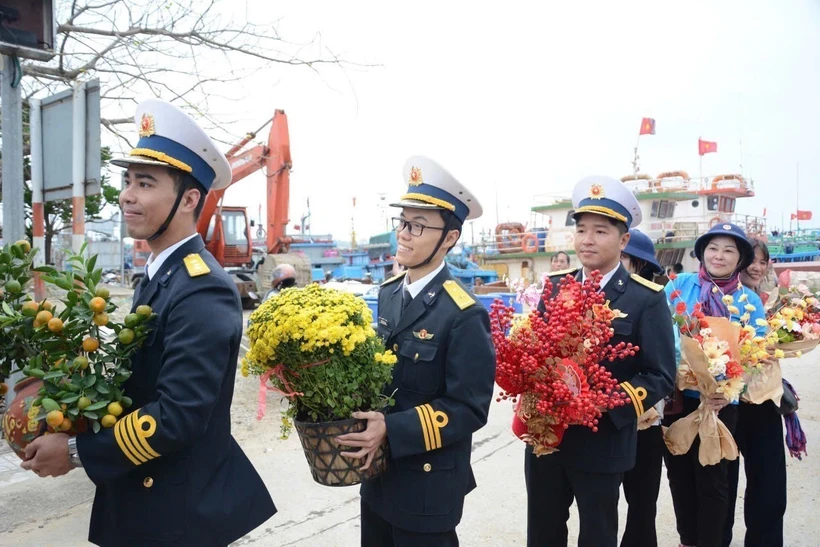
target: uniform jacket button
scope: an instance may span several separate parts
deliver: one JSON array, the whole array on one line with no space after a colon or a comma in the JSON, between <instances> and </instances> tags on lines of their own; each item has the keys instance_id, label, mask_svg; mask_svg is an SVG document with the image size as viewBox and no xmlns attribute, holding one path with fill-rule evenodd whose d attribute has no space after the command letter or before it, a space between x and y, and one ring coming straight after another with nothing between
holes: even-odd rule
<instances>
[{"instance_id":1,"label":"uniform jacket button","mask_svg":"<svg viewBox=\"0 0 820 547\"><path fill-rule=\"evenodd\" d=\"M149 477L146 477L143 482L143 486L146 488L150 488L153 486L154 482L153 478Z\"/></svg>"},{"instance_id":2,"label":"uniform jacket button","mask_svg":"<svg viewBox=\"0 0 820 547\"><path fill-rule=\"evenodd\" d=\"M393 351L396 352L398 352L398 344L394 343L393 347Z\"/></svg>"},{"instance_id":3,"label":"uniform jacket button","mask_svg":"<svg viewBox=\"0 0 820 547\"><path fill-rule=\"evenodd\" d=\"M423 468L425 472L429 472L433 469L432 468L431 464L427 463L425 463L423 467Z\"/></svg>"}]
</instances>

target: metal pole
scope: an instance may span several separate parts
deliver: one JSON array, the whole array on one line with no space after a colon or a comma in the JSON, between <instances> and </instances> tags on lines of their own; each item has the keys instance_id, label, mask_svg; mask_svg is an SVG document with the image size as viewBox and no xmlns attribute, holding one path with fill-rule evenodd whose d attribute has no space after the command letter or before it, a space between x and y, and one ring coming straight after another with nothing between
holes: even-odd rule
<instances>
[{"instance_id":1,"label":"metal pole","mask_svg":"<svg viewBox=\"0 0 820 547\"><path fill-rule=\"evenodd\" d=\"M14 58L3 55L2 60L2 69L0 85L0 101L2 105L2 179L3 209L3 240L7 243L12 243L25 238L24 182L23 177L23 161L22 106L21 91L19 85L12 87L15 78L19 76L19 65Z\"/></svg>"},{"instance_id":2,"label":"metal pole","mask_svg":"<svg viewBox=\"0 0 820 547\"><path fill-rule=\"evenodd\" d=\"M33 245L38 251L34 258L34 265L38 267L45 264L45 230L44 207L43 152L41 110L41 102L37 99L29 100L30 108L30 130L31 152L30 160L32 183L32 223ZM34 291L36 301L42 301L47 297L44 283L39 273L34 272Z\"/></svg>"},{"instance_id":3,"label":"metal pole","mask_svg":"<svg viewBox=\"0 0 820 547\"><path fill-rule=\"evenodd\" d=\"M796 169L796 213L795 211L797 222L797 230L799 233L800 227L800 212L799 206L800 208L799 195L799 162L797 162Z\"/></svg>"},{"instance_id":4,"label":"metal pole","mask_svg":"<svg viewBox=\"0 0 820 547\"><path fill-rule=\"evenodd\" d=\"M72 247L75 252L79 252L85 240L85 167L86 145L85 139L86 135L86 103L85 82L77 82L73 90L72 143L72 229Z\"/></svg>"}]
</instances>

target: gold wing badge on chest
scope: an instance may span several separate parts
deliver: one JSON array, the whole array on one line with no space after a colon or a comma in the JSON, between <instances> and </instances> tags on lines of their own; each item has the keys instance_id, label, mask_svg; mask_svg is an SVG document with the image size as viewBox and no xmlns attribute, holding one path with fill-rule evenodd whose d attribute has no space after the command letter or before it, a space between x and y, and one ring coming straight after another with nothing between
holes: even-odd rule
<instances>
[{"instance_id":1,"label":"gold wing badge on chest","mask_svg":"<svg viewBox=\"0 0 820 547\"><path fill-rule=\"evenodd\" d=\"M413 331L413 334L415 338L422 340L429 340L433 339L434 335L435 334L429 333L426 329L422 329L419 331Z\"/></svg>"}]
</instances>

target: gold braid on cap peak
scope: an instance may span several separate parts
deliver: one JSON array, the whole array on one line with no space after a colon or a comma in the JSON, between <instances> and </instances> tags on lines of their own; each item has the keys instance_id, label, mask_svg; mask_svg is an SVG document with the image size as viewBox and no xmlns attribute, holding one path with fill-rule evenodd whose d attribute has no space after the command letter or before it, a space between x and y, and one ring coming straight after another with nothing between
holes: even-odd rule
<instances>
[{"instance_id":1,"label":"gold braid on cap peak","mask_svg":"<svg viewBox=\"0 0 820 547\"><path fill-rule=\"evenodd\" d=\"M176 168L186 172L190 173L194 170L189 165L164 153L145 148L138 148L132 150L130 153L131 156L142 156L152 158L166 163Z\"/></svg>"},{"instance_id":2,"label":"gold braid on cap peak","mask_svg":"<svg viewBox=\"0 0 820 547\"><path fill-rule=\"evenodd\" d=\"M429 204L438 206L448 210L455 213L456 206L446 201L442 200L438 198L432 197L425 194L415 193L409 193L402 196L401 200L408 199L415 200L424 202Z\"/></svg>"},{"instance_id":3,"label":"gold braid on cap peak","mask_svg":"<svg viewBox=\"0 0 820 547\"><path fill-rule=\"evenodd\" d=\"M587 212L593 213L597 213L612 217L625 223L628 222L626 217L607 207L589 205L581 207L575 210L575 214Z\"/></svg>"}]
</instances>

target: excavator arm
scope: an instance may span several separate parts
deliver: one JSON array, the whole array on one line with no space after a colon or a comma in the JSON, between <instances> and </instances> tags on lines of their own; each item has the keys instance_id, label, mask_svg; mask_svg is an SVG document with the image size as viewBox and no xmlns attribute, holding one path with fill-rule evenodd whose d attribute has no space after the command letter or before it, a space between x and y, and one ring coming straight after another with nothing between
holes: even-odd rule
<instances>
[{"instance_id":1,"label":"excavator arm","mask_svg":"<svg viewBox=\"0 0 820 547\"><path fill-rule=\"evenodd\" d=\"M197 231L206 242L207 248L221 264L225 265L225 242L221 215L215 215L227 188L262 169L267 179L267 231L266 245L269 255L287 251L291 239L284 236L288 220L289 174L291 166L290 147L286 113L282 110L277 110L273 117L267 145L258 145L242 152L243 147L254 138L255 133L250 133L238 143L232 147L226 155L232 167L232 181L226 188L209 192L206 197L200 217L197 223ZM248 244L245 254L250 263L252 237L248 226L246 235Z\"/></svg>"},{"instance_id":2,"label":"excavator arm","mask_svg":"<svg viewBox=\"0 0 820 547\"><path fill-rule=\"evenodd\" d=\"M269 138L269 151L266 159L267 195L267 228L266 245L268 254L276 254L288 251L292 239L285 236L286 231L289 221L288 207L289 203L289 176L292 165L287 117L283 110L277 110L274 115Z\"/></svg>"}]
</instances>

